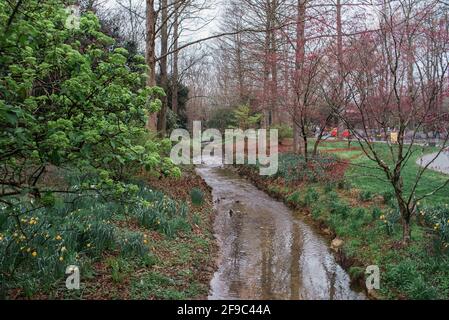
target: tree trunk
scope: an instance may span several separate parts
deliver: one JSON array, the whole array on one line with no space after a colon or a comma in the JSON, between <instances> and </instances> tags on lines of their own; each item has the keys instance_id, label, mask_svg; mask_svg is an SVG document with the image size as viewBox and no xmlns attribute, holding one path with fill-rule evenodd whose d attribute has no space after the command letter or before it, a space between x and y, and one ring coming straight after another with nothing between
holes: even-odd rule
<instances>
[{"instance_id":1,"label":"tree trunk","mask_svg":"<svg viewBox=\"0 0 449 320\"><path fill-rule=\"evenodd\" d=\"M267 128L270 124L270 112L269 93L268 95L269 89L270 61L270 52L271 52L270 48L271 38L270 33L271 25L271 21L269 17L270 12L269 5L266 14L267 12L268 17L267 18L265 27L267 31L265 32L264 51L263 81L262 108L263 114L265 115L263 120L262 127Z\"/></svg>"},{"instance_id":2,"label":"tree trunk","mask_svg":"<svg viewBox=\"0 0 449 320\"><path fill-rule=\"evenodd\" d=\"M403 227L403 243L406 247L407 246L411 243L411 232L410 219L406 220L407 219L403 219L402 223Z\"/></svg>"},{"instance_id":3,"label":"tree trunk","mask_svg":"<svg viewBox=\"0 0 449 320\"><path fill-rule=\"evenodd\" d=\"M336 0L336 18L337 40L337 52L338 74L338 89L339 91L337 96L338 102L338 109L340 110L344 107L342 104L344 98L343 67L343 45L342 22L342 15L341 11L342 7L341 0ZM344 123L339 118L338 125L338 133L342 132L344 129Z\"/></svg>"},{"instance_id":4,"label":"tree trunk","mask_svg":"<svg viewBox=\"0 0 449 320\"><path fill-rule=\"evenodd\" d=\"M156 65L155 47L156 29L156 13L154 9L154 0L146 0L146 61L148 66L147 85L149 87L156 86L156 71L155 73ZM148 129L153 131L157 131L157 114L153 112L149 117L147 125Z\"/></svg>"},{"instance_id":5,"label":"tree trunk","mask_svg":"<svg viewBox=\"0 0 449 320\"><path fill-rule=\"evenodd\" d=\"M410 222L412 214L409 208L409 206L403 198L402 192L403 188L402 178L394 179L395 191L397 201L401 217L402 224L403 230L403 245L408 246L411 242L411 229ZM396 174L397 178L401 176Z\"/></svg>"},{"instance_id":6,"label":"tree trunk","mask_svg":"<svg viewBox=\"0 0 449 320\"><path fill-rule=\"evenodd\" d=\"M271 65L271 96L270 103L271 121L270 125L278 124L278 113L277 106L278 92L278 88L277 55L277 47L276 34L274 29L277 24L276 21L276 12L278 5L277 0L272 0L270 11L271 28L270 33L270 45L271 57L270 61Z\"/></svg>"},{"instance_id":7,"label":"tree trunk","mask_svg":"<svg viewBox=\"0 0 449 320\"><path fill-rule=\"evenodd\" d=\"M161 0L162 12L162 16L161 39L161 57L160 62L161 82L161 86L167 94L168 84L167 60L168 46L168 0ZM167 96L162 98L162 107L159 113L157 127L160 135L164 137L166 130L166 124L168 104L168 100Z\"/></svg>"},{"instance_id":8,"label":"tree trunk","mask_svg":"<svg viewBox=\"0 0 449 320\"><path fill-rule=\"evenodd\" d=\"M304 156L306 163L307 163L309 159L308 154L308 140L307 135L304 134L303 137L303 148Z\"/></svg>"},{"instance_id":9,"label":"tree trunk","mask_svg":"<svg viewBox=\"0 0 449 320\"><path fill-rule=\"evenodd\" d=\"M296 88L295 87L296 96L295 107L293 119L294 147L294 153L301 153L301 128L299 124L300 118L300 108L302 91L301 86L301 74L304 60L305 52L305 24L306 4L306 0L298 0L297 5L296 39L295 58L295 81L294 81Z\"/></svg>"},{"instance_id":10,"label":"tree trunk","mask_svg":"<svg viewBox=\"0 0 449 320\"><path fill-rule=\"evenodd\" d=\"M297 118L295 119L294 117L293 122L293 152L296 154L300 154L302 151L302 146L301 148L302 143L301 134L301 129L299 125L297 124L298 120Z\"/></svg>"},{"instance_id":11,"label":"tree trunk","mask_svg":"<svg viewBox=\"0 0 449 320\"><path fill-rule=\"evenodd\" d=\"M172 73L172 110L176 115L178 112L178 80L179 76L178 63L178 44L179 30L178 32L179 24L179 1L176 0L174 10L175 10L174 15L173 36L174 40L173 47L173 51L174 51L172 59L173 64L172 65L173 70Z\"/></svg>"}]
</instances>

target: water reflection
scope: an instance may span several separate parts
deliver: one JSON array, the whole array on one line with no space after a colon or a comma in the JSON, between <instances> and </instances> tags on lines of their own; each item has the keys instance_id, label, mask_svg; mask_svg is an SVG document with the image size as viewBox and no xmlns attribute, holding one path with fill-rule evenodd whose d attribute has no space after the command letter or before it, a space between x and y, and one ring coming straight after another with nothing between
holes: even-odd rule
<instances>
[{"instance_id":1,"label":"water reflection","mask_svg":"<svg viewBox=\"0 0 449 320\"><path fill-rule=\"evenodd\" d=\"M326 241L301 219L294 217L291 211L282 203L274 200L245 180L230 172L218 167L205 166L197 170L213 189L217 212L214 229L221 249L218 271L211 282L210 299L365 299L364 295L351 289L348 275L336 262L329 250Z\"/></svg>"}]
</instances>

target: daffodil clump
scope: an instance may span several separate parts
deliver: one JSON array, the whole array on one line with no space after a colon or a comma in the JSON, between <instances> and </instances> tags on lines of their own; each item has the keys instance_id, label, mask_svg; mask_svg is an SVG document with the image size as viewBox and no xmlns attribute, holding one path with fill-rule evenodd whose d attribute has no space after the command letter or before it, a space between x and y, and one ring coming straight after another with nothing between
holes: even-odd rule
<instances>
[{"instance_id":1,"label":"daffodil clump","mask_svg":"<svg viewBox=\"0 0 449 320\"><path fill-rule=\"evenodd\" d=\"M183 231L187 232L191 229L189 221L187 220L188 208L186 203L180 203L170 198L161 192L155 191L144 186L139 193L139 201L133 208L129 210L129 213L136 217L139 223L146 228L158 231L170 237L175 236L178 232Z\"/></svg>"},{"instance_id":2,"label":"daffodil clump","mask_svg":"<svg viewBox=\"0 0 449 320\"><path fill-rule=\"evenodd\" d=\"M381 214L379 218L380 223L385 227L386 232L389 236L393 235L394 232L397 225L399 224L400 220L400 214L398 210L396 209L390 209L386 212Z\"/></svg>"},{"instance_id":3,"label":"daffodil clump","mask_svg":"<svg viewBox=\"0 0 449 320\"><path fill-rule=\"evenodd\" d=\"M139 188L137 202L122 204L119 200L97 198L93 194L80 198L75 195L66 196L52 206L37 208L31 204L19 203L12 207L0 207L0 281L3 285L4 290L21 287L31 294L39 287L53 285L65 277L65 268L70 264L79 265L97 259L103 254L109 252L118 252L124 256L144 256L148 254L152 244L149 234L140 232L124 231L115 224L124 217L136 219L143 227L160 232L170 237L180 232L190 232L190 224L187 218L188 210L187 205L173 200L162 193L144 186ZM31 280L18 283L14 280L18 276Z\"/></svg>"},{"instance_id":4,"label":"daffodil clump","mask_svg":"<svg viewBox=\"0 0 449 320\"><path fill-rule=\"evenodd\" d=\"M449 205L445 204L443 205L420 207L419 210L419 217L423 220L425 224L434 235L435 240L438 247L444 252L449 253Z\"/></svg>"}]
</instances>

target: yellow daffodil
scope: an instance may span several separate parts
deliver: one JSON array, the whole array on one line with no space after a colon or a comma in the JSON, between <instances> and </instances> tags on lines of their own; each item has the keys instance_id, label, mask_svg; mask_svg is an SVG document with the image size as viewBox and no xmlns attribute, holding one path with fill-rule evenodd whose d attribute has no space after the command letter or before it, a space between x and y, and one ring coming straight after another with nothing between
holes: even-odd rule
<instances>
[{"instance_id":1,"label":"yellow daffodil","mask_svg":"<svg viewBox=\"0 0 449 320\"><path fill-rule=\"evenodd\" d=\"M37 256L37 252L35 251L33 251L32 256L35 257Z\"/></svg>"},{"instance_id":2,"label":"yellow daffodil","mask_svg":"<svg viewBox=\"0 0 449 320\"><path fill-rule=\"evenodd\" d=\"M62 238L60 235L58 235L54 238L59 241L63 239Z\"/></svg>"},{"instance_id":3,"label":"yellow daffodil","mask_svg":"<svg viewBox=\"0 0 449 320\"><path fill-rule=\"evenodd\" d=\"M144 244L147 244L149 242L147 241L149 240L145 239L143 240Z\"/></svg>"},{"instance_id":4,"label":"yellow daffodil","mask_svg":"<svg viewBox=\"0 0 449 320\"><path fill-rule=\"evenodd\" d=\"M64 261L64 259L61 255L61 257L59 257L59 261L62 261L60 262Z\"/></svg>"}]
</instances>

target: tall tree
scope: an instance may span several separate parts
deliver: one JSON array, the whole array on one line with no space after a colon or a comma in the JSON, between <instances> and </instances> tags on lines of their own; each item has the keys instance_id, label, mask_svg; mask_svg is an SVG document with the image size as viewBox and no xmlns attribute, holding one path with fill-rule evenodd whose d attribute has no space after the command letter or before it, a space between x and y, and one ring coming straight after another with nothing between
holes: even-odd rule
<instances>
[{"instance_id":1,"label":"tall tree","mask_svg":"<svg viewBox=\"0 0 449 320\"><path fill-rule=\"evenodd\" d=\"M154 0L146 0L146 60L148 68L147 83L148 87L152 87L156 86L156 30L157 16L154 5ZM157 129L157 114L153 114L149 116L148 124L148 128L154 131Z\"/></svg>"},{"instance_id":2,"label":"tall tree","mask_svg":"<svg viewBox=\"0 0 449 320\"><path fill-rule=\"evenodd\" d=\"M159 62L160 64L160 85L167 93L168 89L168 55L167 57L168 49L168 43L169 39L168 28L169 21L168 10L168 0L161 0L161 40L161 57ZM158 120L157 127L159 133L163 136L166 130L166 125L168 104L167 95L162 100L162 106L158 116Z\"/></svg>"}]
</instances>

